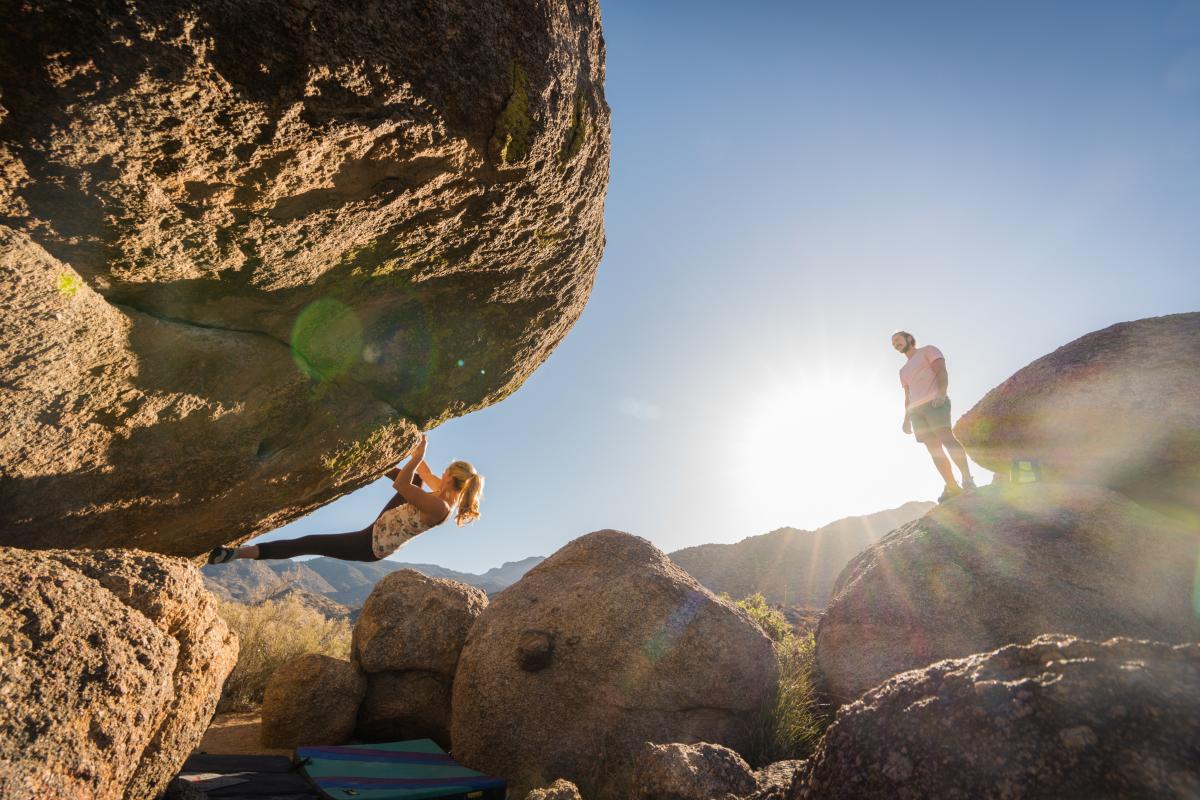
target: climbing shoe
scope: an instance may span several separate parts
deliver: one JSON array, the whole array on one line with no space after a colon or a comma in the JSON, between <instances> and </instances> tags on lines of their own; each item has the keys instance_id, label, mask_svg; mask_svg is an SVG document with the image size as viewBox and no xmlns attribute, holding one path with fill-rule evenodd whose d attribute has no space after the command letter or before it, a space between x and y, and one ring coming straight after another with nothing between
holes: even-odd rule
<instances>
[{"instance_id":1,"label":"climbing shoe","mask_svg":"<svg viewBox=\"0 0 1200 800\"><path fill-rule=\"evenodd\" d=\"M210 552L207 563L211 565L225 563L234 559L237 553L237 549L220 546L217 546Z\"/></svg>"},{"instance_id":2,"label":"climbing shoe","mask_svg":"<svg viewBox=\"0 0 1200 800\"><path fill-rule=\"evenodd\" d=\"M956 485L947 485L942 493L937 500L938 503L943 503L962 493L962 490Z\"/></svg>"}]
</instances>

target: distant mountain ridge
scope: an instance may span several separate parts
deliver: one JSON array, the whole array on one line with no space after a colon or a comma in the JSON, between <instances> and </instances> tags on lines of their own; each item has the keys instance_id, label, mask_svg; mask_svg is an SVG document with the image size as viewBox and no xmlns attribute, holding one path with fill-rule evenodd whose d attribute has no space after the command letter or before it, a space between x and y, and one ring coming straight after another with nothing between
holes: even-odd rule
<instances>
[{"instance_id":1,"label":"distant mountain ridge","mask_svg":"<svg viewBox=\"0 0 1200 800\"><path fill-rule=\"evenodd\" d=\"M261 561L242 559L225 564L205 566L202 570L206 586L219 597L245 603L256 603L290 588L297 588L350 608L361 606L377 582L388 574L400 569L413 569L431 577L446 578L475 586L490 594L498 592L515 582L544 557L537 556L503 564L480 574L464 573L429 564L411 564L387 560L376 562L353 562L321 557L303 561Z\"/></svg>"},{"instance_id":2,"label":"distant mountain ridge","mask_svg":"<svg viewBox=\"0 0 1200 800\"><path fill-rule=\"evenodd\" d=\"M668 554L671 559L714 593L727 593L736 599L760 592L770 604L824 608L839 573L852 558L891 531L922 516L936 505L928 502L910 502L900 507L865 516L844 518L811 532L785 527L766 534L749 537L735 544L707 544L682 549Z\"/></svg>"},{"instance_id":3,"label":"distant mountain ridge","mask_svg":"<svg viewBox=\"0 0 1200 800\"><path fill-rule=\"evenodd\" d=\"M758 592L774 605L823 608L839 573L850 559L893 530L924 515L936 504L912 501L900 507L865 516L842 519L814 531L786 528L747 538L735 544L706 544L677 550L668 557L712 591L741 598ZM241 560L202 568L206 585L216 596L252 604L294 590L318 596L350 609L360 608L378 581L395 570L412 569L434 578L446 578L478 587L490 595L501 591L519 580L545 557L534 556L492 568L481 574L464 573L429 564L413 564L387 560L376 562L353 562L321 557L303 561L267 561Z\"/></svg>"}]
</instances>

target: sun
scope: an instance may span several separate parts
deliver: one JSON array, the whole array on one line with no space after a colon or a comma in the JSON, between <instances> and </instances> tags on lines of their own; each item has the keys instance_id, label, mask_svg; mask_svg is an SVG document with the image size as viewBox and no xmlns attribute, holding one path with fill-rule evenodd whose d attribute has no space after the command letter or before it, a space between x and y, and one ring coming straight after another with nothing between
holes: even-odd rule
<instances>
[{"instance_id":1,"label":"sun","mask_svg":"<svg viewBox=\"0 0 1200 800\"><path fill-rule=\"evenodd\" d=\"M821 524L843 516L870 513L904 501L905 476L913 471L915 452L901 431L904 399L894 373L882 374L845 369L809 368L799 365L792 369L774 372L749 403L736 449L746 473L754 476L746 488L758 508L777 519L775 526Z\"/></svg>"}]
</instances>

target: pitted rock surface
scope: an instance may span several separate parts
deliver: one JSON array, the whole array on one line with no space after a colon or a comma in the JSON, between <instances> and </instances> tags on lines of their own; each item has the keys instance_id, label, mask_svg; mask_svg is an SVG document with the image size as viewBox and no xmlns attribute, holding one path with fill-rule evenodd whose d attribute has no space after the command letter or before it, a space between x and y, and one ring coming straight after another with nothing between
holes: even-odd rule
<instances>
[{"instance_id":1,"label":"pitted rock surface","mask_svg":"<svg viewBox=\"0 0 1200 800\"><path fill-rule=\"evenodd\" d=\"M0 544L45 548L127 546L191 556L271 530L375 478L414 442L415 431L498 401L519 387L571 328L588 298L603 246L603 202L608 179L609 115L603 92L604 46L596 0L370 2L364 5L312 0L267 7L252 1L69 4L30 0L0 16L0 300L7 311L0 320Z\"/></svg>"},{"instance_id":2,"label":"pitted rock surface","mask_svg":"<svg viewBox=\"0 0 1200 800\"><path fill-rule=\"evenodd\" d=\"M735 752L725 747L704 742L690 745L677 743L657 745L647 742L634 760L631 784L639 800L738 800L755 792L758 788L758 782L746 762Z\"/></svg>"},{"instance_id":3,"label":"pitted rock surface","mask_svg":"<svg viewBox=\"0 0 1200 800\"><path fill-rule=\"evenodd\" d=\"M569 781L558 779L549 786L545 788L534 789L527 795L525 800L583 800L577 787Z\"/></svg>"},{"instance_id":4,"label":"pitted rock surface","mask_svg":"<svg viewBox=\"0 0 1200 800\"><path fill-rule=\"evenodd\" d=\"M214 713L222 685L237 659L237 641L217 614L214 601L203 588L198 571L182 560L134 551L32 551L0 547L0 681L5 699L0 705L0 796L7 798L77 797L114 798L158 796L197 746Z\"/></svg>"},{"instance_id":5,"label":"pitted rock surface","mask_svg":"<svg viewBox=\"0 0 1200 800\"><path fill-rule=\"evenodd\" d=\"M367 673L412 670L430 671L451 680L472 625L488 605L487 595L479 588L448 579L429 577L412 569L402 569L388 574L376 584L365 602L352 634L352 660Z\"/></svg>"},{"instance_id":6,"label":"pitted rock surface","mask_svg":"<svg viewBox=\"0 0 1200 800\"><path fill-rule=\"evenodd\" d=\"M428 738L433 740L444 749L451 749L452 742L450 736L451 680L447 677L433 672L411 670L402 672L382 672L366 674L367 690L359 709L355 730L357 738L369 742L388 742Z\"/></svg>"},{"instance_id":7,"label":"pitted rock surface","mask_svg":"<svg viewBox=\"0 0 1200 800\"><path fill-rule=\"evenodd\" d=\"M1200 644L1171 645L1124 639L1095 642L1060 636L1043 636L1026 645L1010 645L995 651L942 662L893 677L841 710L791 789L791 800L915 800L919 798L977 798L984 799L1058 798L1070 800L1141 797L1192 798L1200 792Z\"/></svg>"},{"instance_id":8,"label":"pitted rock surface","mask_svg":"<svg viewBox=\"0 0 1200 800\"><path fill-rule=\"evenodd\" d=\"M647 541L618 531L599 531L572 541L492 600L471 629L454 680L451 733L456 756L474 769L505 776L519 793L559 778L573 781L587 798L628 797L626 780L635 754L645 741L711 742L738 750L750 747L756 715L772 693L778 672L771 642L745 613L711 594ZM552 638L554 648L540 646Z\"/></svg>"},{"instance_id":9,"label":"pitted rock surface","mask_svg":"<svg viewBox=\"0 0 1200 800\"><path fill-rule=\"evenodd\" d=\"M1193 587L1200 550L1200 532L1138 505L1112 491L1098 487L1037 483L1003 487L988 487L962 496L892 533L851 562L842 573L816 634L816 661L834 701L845 704L894 674L942 660L991 650L1011 642L1026 642L1043 633L1062 633L1097 639L1125 636L1170 642L1200 641L1200 617L1195 613Z\"/></svg>"},{"instance_id":10,"label":"pitted rock surface","mask_svg":"<svg viewBox=\"0 0 1200 800\"><path fill-rule=\"evenodd\" d=\"M265 688L262 710L261 742L265 747L292 748L304 745L340 745L348 741L354 732L357 713L367 687L366 679L349 661L315 653L308 653L284 663L271 676Z\"/></svg>"},{"instance_id":11,"label":"pitted rock surface","mask_svg":"<svg viewBox=\"0 0 1200 800\"><path fill-rule=\"evenodd\" d=\"M1027 365L989 393L956 424L955 431L974 459L992 471L1007 474L1014 459L1037 459L1045 479L1107 486L1168 515L1194 522L1200 517L1200 368L1200 313L1187 313L1122 323L1086 335Z\"/></svg>"}]
</instances>

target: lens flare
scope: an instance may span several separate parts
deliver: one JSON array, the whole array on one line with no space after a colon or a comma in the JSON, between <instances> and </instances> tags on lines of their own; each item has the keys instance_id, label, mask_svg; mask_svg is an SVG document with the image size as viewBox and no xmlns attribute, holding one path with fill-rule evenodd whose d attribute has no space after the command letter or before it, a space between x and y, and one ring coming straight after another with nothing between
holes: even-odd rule
<instances>
[{"instance_id":1,"label":"lens flare","mask_svg":"<svg viewBox=\"0 0 1200 800\"><path fill-rule=\"evenodd\" d=\"M1198 555L1196 565L1193 584L1193 605L1196 615L1200 618L1200 555Z\"/></svg>"},{"instance_id":2,"label":"lens flare","mask_svg":"<svg viewBox=\"0 0 1200 800\"><path fill-rule=\"evenodd\" d=\"M674 644L686 630L699 611L703 603L703 598L698 592L689 592L672 611L659 629L650 636L643 645L643 652L651 662L656 662L668 654Z\"/></svg>"},{"instance_id":3,"label":"lens flare","mask_svg":"<svg viewBox=\"0 0 1200 800\"><path fill-rule=\"evenodd\" d=\"M321 381L329 380L344 373L360 361L363 347L363 327L354 311L338 301L328 298L323 298L306 306L297 317L292 329L290 340L293 359L299 369L311 378Z\"/></svg>"}]
</instances>

